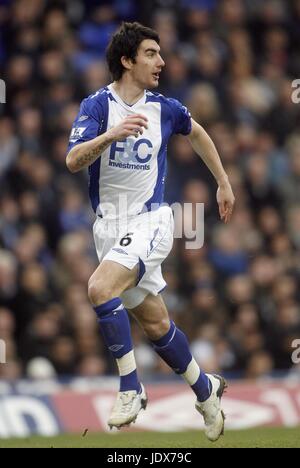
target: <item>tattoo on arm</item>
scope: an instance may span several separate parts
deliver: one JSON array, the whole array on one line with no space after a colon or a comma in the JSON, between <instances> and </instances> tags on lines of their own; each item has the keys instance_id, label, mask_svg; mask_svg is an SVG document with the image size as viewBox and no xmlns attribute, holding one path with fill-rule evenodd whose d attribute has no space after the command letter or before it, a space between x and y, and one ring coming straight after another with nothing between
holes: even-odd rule
<instances>
[{"instance_id":1,"label":"tattoo on arm","mask_svg":"<svg viewBox=\"0 0 300 468\"><path fill-rule=\"evenodd\" d=\"M104 141L96 146L96 147L92 149L77 157L77 159L75 165L76 169L79 170L84 168L92 164L100 155L110 144L110 142L106 141Z\"/></svg>"}]
</instances>

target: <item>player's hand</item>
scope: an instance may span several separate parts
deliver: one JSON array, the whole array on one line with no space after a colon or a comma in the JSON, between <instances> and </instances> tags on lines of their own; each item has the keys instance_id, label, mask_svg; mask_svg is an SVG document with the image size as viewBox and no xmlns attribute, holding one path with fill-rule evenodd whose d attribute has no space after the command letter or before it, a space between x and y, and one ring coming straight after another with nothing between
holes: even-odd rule
<instances>
[{"instance_id":1,"label":"player's hand","mask_svg":"<svg viewBox=\"0 0 300 468\"><path fill-rule=\"evenodd\" d=\"M109 136L115 141L123 140L129 136L133 136L137 137L143 133L143 129L148 127L148 119L144 115L140 114L134 114L128 116L124 119L117 125L109 130L108 131Z\"/></svg>"},{"instance_id":2,"label":"player's hand","mask_svg":"<svg viewBox=\"0 0 300 468\"><path fill-rule=\"evenodd\" d=\"M219 212L221 220L223 220L226 224L229 220L230 221L234 207L235 199L231 186L229 182L225 182L224 184L219 185L217 192L217 200L219 207Z\"/></svg>"}]
</instances>

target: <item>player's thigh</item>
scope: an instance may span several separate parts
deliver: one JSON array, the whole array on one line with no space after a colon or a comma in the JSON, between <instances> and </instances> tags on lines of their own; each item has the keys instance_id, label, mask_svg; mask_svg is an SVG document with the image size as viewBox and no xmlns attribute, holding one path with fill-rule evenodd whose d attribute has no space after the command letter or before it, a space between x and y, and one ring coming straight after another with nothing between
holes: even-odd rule
<instances>
[{"instance_id":1,"label":"player's thigh","mask_svg":"<svg viewBox=\"0 0 300 468\"><path fill-rule=\"evenodd\" d=\"M137 266L132 269L128 269L128 268L120 264L113 261L107 260L103 260L91 277L89 281L89 289L94 288L100 289L106 293L104 294L113 295L116 297L120 295L124 291L135 286L137 280L138 268Z\"/></svg>"},{"instance_id":2,"label":"player's thigh","mask_svg":"<svg viewBox=\"0 0 300 468\"><path fill-rule=\"evenodd\" d=\"M162 336L168 332L170 325L170 321L168 311L161 295L159 294L155 296L151 294L148 294L142 303L136 307L130 310L130 312L144 330L149 337L153 339L158 339Z\"/></svg>"},{"instance_id":3,"label":"player's thigh","mask_svg":"<svg viewBox=\"0 0 300 468\"><path fill-rule=\"evenodd\" d=\"M105 258L115 245L116 239L116 233L114 224L97 217L93 227L94 240L97 253L100 264L90 278L88 287L89 291L89 296L95 296L98 300L100 295L108 296L112 295L117 296L127 289L135 286L137 281L137 275L138 267L134 268L130 265L130 269L128 266L122 259Z\"/></svg>"}]
</instances>

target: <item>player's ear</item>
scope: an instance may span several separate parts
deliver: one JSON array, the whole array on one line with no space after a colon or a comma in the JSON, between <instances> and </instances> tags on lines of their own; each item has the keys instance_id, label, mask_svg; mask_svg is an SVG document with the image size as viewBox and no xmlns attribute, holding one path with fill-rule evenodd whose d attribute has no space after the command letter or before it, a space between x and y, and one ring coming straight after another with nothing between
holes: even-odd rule
<instances>
[{"instance_id":1,"label":"player's ear","mask_svg":"<svg viewBox=\"0 0 300 468\"><path fill-rule=\"evenodd\" d=\"M131 70L133 63L132 59L125 56L122 56L121 58L121 62L123 66L126 70Z\"/></svg>"}]
</instances>

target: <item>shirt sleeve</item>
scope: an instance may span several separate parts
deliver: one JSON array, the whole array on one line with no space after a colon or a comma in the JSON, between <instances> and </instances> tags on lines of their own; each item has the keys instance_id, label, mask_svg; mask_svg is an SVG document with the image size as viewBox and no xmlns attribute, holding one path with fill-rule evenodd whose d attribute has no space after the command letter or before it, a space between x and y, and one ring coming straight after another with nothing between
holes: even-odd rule
<instances>
[{"instance_id":1,"label":"shirt sleeve","mask_svg":"<svg viewBox=\"0 0 300 468\"><path fill-rule=\"evenodd\" d=\"M174 124L173 129L173 133L178 134L188 135L191 131L191 115L187 108L183 105L177 100L170 97L168 100L172 110L173 120Z\"/></svg>"},{"instance_id":2,"label":"shirt sleeve","mask_svg":"<svg viewBox=\"0 0 300 468\"><path fill-rule=\"evenodd\" d=\"M101 122L103 117L102 114L101 106L96 107L94 103L91 106L91 100L85 98L81 103L79 111L74 121L69 139L69 143L67 153L75 146L80 143L88 141L93 139L99 135L101 127Z\"/></svg>"}]
</instances>

